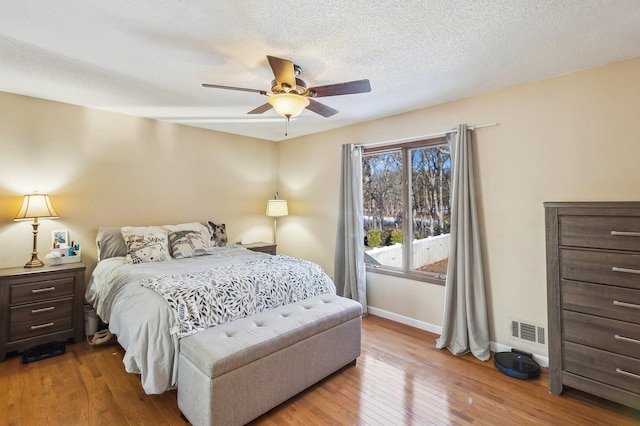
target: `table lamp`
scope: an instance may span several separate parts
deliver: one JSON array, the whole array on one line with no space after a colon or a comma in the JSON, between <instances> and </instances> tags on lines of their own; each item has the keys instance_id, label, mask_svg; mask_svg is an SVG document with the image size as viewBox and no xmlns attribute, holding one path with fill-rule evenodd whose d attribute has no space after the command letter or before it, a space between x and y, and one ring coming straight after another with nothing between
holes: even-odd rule
<instances>
[{"instance_id":1,"label":"table lamp","mask_svg":"<svg viewBox=\"0 0 640 426\"><path fill-rule=\"evenodd\" d=\"M274 199L268 200L267 205L266 215L274 218L274 229L273 233L274 235L273 239L275 245L276 243L277 217L286 216L288 215L287 201L279 199L278 194L276 192Z\"/></svg>"},{"instance_id":2,"label":"table lamp","mask_svg":"<svg viewBox=\"0 0 640 426\"><path fill-rule=\"evenodd\" d=\"M19 211L14 220L19 221L33 219L33 248L31 260L25 264L25 268L43 267L44 263L37 258L37 238L39 222L37 221L40 219L55 219L59 217L52 205L48 195L44 194L32 193L34 194L24 195L23 203Z\"/></svg>"}]
</instances>

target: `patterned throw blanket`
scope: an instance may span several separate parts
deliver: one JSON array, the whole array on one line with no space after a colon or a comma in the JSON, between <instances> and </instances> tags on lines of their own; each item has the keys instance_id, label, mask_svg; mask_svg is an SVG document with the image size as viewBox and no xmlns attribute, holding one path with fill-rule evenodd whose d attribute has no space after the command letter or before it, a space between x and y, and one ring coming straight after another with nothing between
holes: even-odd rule
<instances>
[{"instance_id":1,"label":"patterned throw blanket","mask_svg":"<svg viewBox=\"0 0 640 426\"><path fill-rule=\"evenodd\" d=\"M169 303L177 323L170 332L181 338L207 328L256 314L263 311L325 293L335 293L335 286L331 280L317 264L304 260L283 255L276 255L257 260L211 269L196 273L149 278L141 281L141 285L157 292Z\"/></svg>"}]
</instances>

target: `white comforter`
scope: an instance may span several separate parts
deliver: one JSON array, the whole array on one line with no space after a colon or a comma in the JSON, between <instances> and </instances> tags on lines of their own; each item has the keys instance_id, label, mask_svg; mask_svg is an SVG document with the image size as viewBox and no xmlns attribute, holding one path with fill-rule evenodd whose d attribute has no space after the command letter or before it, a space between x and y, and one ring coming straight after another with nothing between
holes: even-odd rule
<instances>
[{"instance_id":1,"label":"white comforter","mask_svg":"<svg viewBox=\"0 0 640 426\"><path fill-rule=\"evenodd\" d=\"M232 245L227 247L209 249L209 255L162 262L135 264L127 264L124 257L106 259L99 262L90 278L86 293L87 300L94 305L99 316L109 324L109 330L118 337L118 341L125 350L124 364L127 372L141 374L142 385L146 393L151 394L161 393L174 387L177 382L177 367L179 348L179 340L176 334L169 331L175 327L175 317L169 305L161 295L152 290L141 285L141 280L148 278L205 271L214 267L219 267L256 260L268 255L251 251L239 246Z\"/></svg>"}]
</instances>

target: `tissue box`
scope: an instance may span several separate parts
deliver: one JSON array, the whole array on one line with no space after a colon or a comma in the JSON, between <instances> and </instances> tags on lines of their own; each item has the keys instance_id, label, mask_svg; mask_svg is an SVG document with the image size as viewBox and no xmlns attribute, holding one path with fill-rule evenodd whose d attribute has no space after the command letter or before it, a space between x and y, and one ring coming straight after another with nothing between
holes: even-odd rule
<instances>
[{"instance_id":1,"label":"tissue box","mask_svg":"<svg viewBox=\"0 0 640 426\"><path fill-rule=\"evenodd\" d=\"M75 251L75 255L69 256L68 253L69 248L59 248L57 249L51 249L50 254L46 257L51 265L57 265L71 263L76 263L81 262L81 251ZM58 253L61 257L52 257L54 253Z\"/></svg>"}]
</instances>

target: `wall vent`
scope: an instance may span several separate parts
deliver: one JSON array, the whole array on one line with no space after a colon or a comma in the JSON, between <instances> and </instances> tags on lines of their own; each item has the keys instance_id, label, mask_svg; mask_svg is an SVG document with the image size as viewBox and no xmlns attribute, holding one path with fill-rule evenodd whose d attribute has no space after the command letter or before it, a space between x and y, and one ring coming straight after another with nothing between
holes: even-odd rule
<instances>
[{"instance_id":1,"label":"wall vent","mask_svg":"<svg viewBox=\"0 0 640 426\"><path fill-rule=\"evenodd\" d=\"M511 336L514 338L530 342L541 344L546 344L545 328L537 324L512 319L510 324Z\"/></svg>"}]
</instances>

